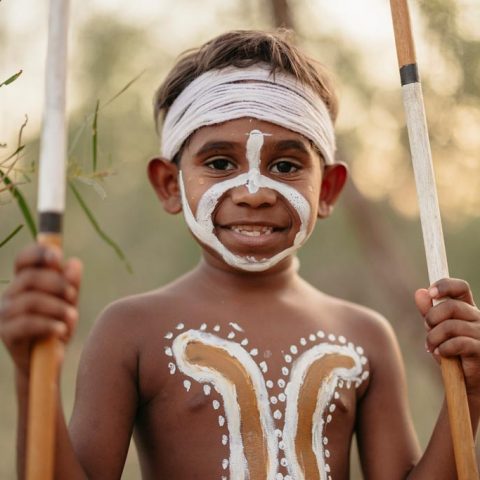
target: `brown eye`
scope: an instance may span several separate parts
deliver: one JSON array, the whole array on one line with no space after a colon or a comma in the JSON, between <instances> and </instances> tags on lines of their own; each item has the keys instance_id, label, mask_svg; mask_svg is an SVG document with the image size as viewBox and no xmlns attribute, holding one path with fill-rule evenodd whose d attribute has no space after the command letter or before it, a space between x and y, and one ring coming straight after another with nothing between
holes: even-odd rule
<instances>
[{"instance_id":1,"label":"brown eye","mask_svg":"<svg viewBox=\"0 0 480 480\"><path fill-rule=\"evenodd\" d=\"M235 165L229 160L225 158L217 158L209 161L209 162L205 164L210 168L214 170L224 171L231 170L235 168Z\"/></svg>"},{"instance_id":2,"label":"brown eye","mask_svg":"<svg viewBox=\"0 0 480 480\"><path fill-rule=\"evenodd\" d=\"M278 173L283 174L294 173L298 171L299 170L298 166L288 161L280 161L271 166L271 172L274 173Z\"/></svg>"}]
</instances>

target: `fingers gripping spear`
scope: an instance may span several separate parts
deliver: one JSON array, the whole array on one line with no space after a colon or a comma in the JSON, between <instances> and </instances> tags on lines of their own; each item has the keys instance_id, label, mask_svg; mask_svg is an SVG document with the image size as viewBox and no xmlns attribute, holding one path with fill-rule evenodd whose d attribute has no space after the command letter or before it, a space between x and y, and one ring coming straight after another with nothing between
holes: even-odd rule
<instances>
[{"instance_id":1,"label":"fingers gripping spear","mask_svg":"<svg viewBox=\"0 0 480 480\"><path fill-rule=\"evenodd\" d=\"M39 226L38 242L51 245L61 246L62 219L65 201L65 173L66 139L65 104L66 80L67 42L69 0L50 0L48 47L46 69L46 90L44 114L41 141L38 198ZM59 365L63 347L60 341L55 338L49 338L36 342L31 357L29 398L26 471L28 480L49 480L53 479L56 418L56 404L58 397L57 387Z\"/></svg>"},{"instance_id":2,"label":"fingers gripping spear","mask_svg":"<svg viewBox=\"0 0 480 480\"><path fill-rule=\"evenodd\" d=\"M415 50L411 29L407 0L390 0L402 89L404 106L420 211L421 221L430 283L449 276L432 162L421 86L416 61ZM441 358L441 367L447 401L456 466L459 480L478 480L478 474L464 378L459 359Z\"/></svg>"}]
</instances>

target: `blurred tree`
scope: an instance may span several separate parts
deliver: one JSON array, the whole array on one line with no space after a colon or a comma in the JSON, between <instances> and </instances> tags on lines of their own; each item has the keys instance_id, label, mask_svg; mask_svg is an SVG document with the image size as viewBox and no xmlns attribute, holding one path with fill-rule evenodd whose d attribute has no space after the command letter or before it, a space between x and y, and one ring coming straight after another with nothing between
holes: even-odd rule
<instances>
[{"instance_id":1,"label":"blurred tree","mask_svg":"<svg viewBox=\"0 0 480 480\"><path fill-rule=\"evenodd\" d=\"M379 215L373 203L365 198L351 181L345 192L345 205L351 221L356 231L356 236L368 260L367 265L372 269L373 277L384 286L384 293L388 294L388 301L391 311L409 318L414 318L416 312L412 303L412 284L418 284L419 280L410 264L406 253L383 215ZM283 27L296 31L294 20L288 0L271 0L270 3L274 26L278 28ZM355 57L343 55L343 70L354 71L355 75L349 76L351 82L355 82L354 88L357 89L357 79L361 77L360 73L356 72ZM336 159L347 160L349 164L353 159L345 157L341 140ZM359 94L371 92L374 87L369 85L363 85Z\"/></svg>"},{"instance_id":2,"label":"blurred tree","mask_svg":"<svg viewBox=\"0 0 480 480\"><path fill-rule=\"evenodd\" d=\"M291 11L290 6L288 0L271 0L270 5L273 16L273 24L278 28L285 28L294 30L294 25Z\"/></svg>"}]
</instances>

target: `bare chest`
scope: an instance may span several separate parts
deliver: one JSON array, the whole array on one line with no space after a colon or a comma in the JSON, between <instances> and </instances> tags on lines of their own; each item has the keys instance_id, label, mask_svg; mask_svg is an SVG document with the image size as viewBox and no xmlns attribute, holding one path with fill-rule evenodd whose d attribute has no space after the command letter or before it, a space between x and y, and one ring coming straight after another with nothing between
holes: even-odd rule
<instances>
[{"instance_id":1,"label":"bare chest","mask_svg":"<svg viewBox=\"0 0 480 480\"><path fill-rule=\"evenodd\" d=\"M151 352L145 375L150 378L148 395L153 397L143 410L137 428L138 436L156 444L159 451L155 461L168 478L212 478L237 480L296 479L322 480L348 478L349 451L355 421L356 403L368 381L368 361L362 347L351 342L346 336L303 324L286 336L274 328L258 330L236 322L188 324L184 322L169 326L157 340L156 354Z\"/></svg>"}]
</instances>

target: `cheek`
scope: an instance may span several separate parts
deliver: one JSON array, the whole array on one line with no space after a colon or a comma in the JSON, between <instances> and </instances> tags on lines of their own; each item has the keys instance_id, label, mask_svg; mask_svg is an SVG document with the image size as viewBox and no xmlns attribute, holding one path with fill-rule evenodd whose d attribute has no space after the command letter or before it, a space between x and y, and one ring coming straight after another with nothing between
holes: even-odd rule
<instances>
[{"instance_id":1,"label":"cheek","mask_svg":"<svg viewBox=\"0 0 480 480\"><path fill-rule=\"evenodd\" d=\"M311 208L311 216L314 222L317 217L318 209L319 209L320 195L321 194L319 186L309 184L306 189L306 198Z\"/></svg>"},{"instance_id":2,"label":"cheek","mask_svg":"<svg viewBox=\"0 0 480 480\"><path fill-rule=\"evenodd\" d=\"M315 192L315 189L308 189L305 191L304 189L303 194L305 199L309 207L308 219L306 223L306 230L309 235L312 232L315 226L317 220L318 210L318 196L319 192Z\"/></svg>"},{"instance_id":3,"label":"cheek","mask_svg":"<svg viewBox=\"0 0 480 480\"><path fill-rule=\"evenodd\" d=\"M205 194L210 188L214 184L203 177L199 177L191 175L184 180L186 196L192 211L196 212L199 203L202 198Z\"/></svg>"},{"instance_id":4,"label":"cheek","mask_svg":"<svg viewBox=\"0 0 480 480\"><path fill-rule=\"evenodd\" d=\"M310 212L309 219L307 227L307 232L310 233L312 232L316 224L318 213L318 206L317 202L312 199L307 199L310 205Z\"/></svg>"},{"instance_id":5,"label":"cheek","mask_svg":"<svg viewBox=\"0 0 480 480\"><path fill-rule=\"evenodd\" d=\"M186 198L193 212L195 212L197 207L200 196L201 196L197 190L197 189L192 188L192 186L187 183L185 186Z\"/></svg>"}]
</instances>

